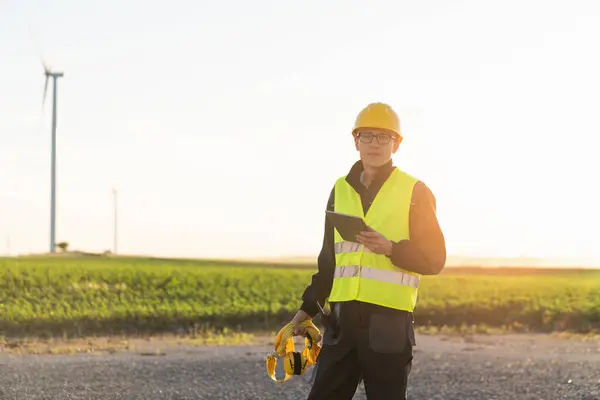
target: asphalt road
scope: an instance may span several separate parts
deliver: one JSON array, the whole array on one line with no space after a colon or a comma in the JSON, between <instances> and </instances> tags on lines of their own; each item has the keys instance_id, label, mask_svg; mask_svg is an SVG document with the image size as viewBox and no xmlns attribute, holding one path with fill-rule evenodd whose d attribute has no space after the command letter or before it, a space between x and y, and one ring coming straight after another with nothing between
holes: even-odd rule
<instances>
[{"instance_id":1,"label":"asphalt road","mask_svg":"<svg viewBox=\"0 0 600 400\"><path fill-rule=\"evenodd\" d=\"M35 355L17 356L0 352L0 400L71 399L93 400L100 399L223 399L247 400L254 399L298 400L305 399L310 387L300 376L279 386L266 377L264 358L271 349L268 345L226 347L164 347L164 355L142 355L139 349L102 355L79 354L75 355ZM494 336L479 336L467 339L455 337L427 336L419 335L408 397L415 400L457 399L546 400L565 399L600 400L600 341L570 340L528 335ZM363 388L359 387L354 399L366 399Z\"/></svg>"}]
</instances>

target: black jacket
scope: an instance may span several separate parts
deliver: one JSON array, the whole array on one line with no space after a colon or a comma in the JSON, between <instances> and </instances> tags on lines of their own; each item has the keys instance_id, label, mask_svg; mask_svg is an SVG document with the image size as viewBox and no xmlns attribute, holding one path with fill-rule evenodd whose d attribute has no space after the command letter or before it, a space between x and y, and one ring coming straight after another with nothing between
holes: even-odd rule
<instances>
[{"instance_id":1,"label":"black jacket","mask_svg":"<svg viewBox=\"0 0 600 400\"><path fill-rule=\"evenodd\" d=\"M419 181L415 185L413 192L409 218L410 234L410 240L405 240L393 244L392 263L400 268L424 275L435 275L440 273L445 266L446 258L445 240L436 216L436 199L430 190L423 182ZM326 298L328 298L331 290L335 265L334 238L334 228L326 217L322 249L318 257L318 272L313 275L310 283L303 293L301 309L313 317L319 312L316 302L323 306ZM367 189L360 181L360 176L363 169L362 161L354 163L345 180L354 188L361 197L363 209L366 214L376 195L395 167L391 161L381 168L374 180ZM330 194L327 204L327 210L334 210L334 187Z\"/></svg>"}]
</instances>

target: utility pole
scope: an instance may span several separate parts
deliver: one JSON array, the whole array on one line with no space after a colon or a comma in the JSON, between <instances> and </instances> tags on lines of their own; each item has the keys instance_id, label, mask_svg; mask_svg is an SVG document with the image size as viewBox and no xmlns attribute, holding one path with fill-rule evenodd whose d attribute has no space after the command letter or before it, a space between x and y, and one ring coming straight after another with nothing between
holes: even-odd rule
<instances>
[{"instance_id":1,"label":"utility pole","mask_svg":"<svg viewBox=\"0 0 600 400\"><path fill-rule=\"evenodd\" d=\"M113 188L113 195L114 205L113 203L114 211L114 254L117 254L118 249L117 244L117 229L118 225L117 202L117 190Z\"/></svg>"}]
</instances>

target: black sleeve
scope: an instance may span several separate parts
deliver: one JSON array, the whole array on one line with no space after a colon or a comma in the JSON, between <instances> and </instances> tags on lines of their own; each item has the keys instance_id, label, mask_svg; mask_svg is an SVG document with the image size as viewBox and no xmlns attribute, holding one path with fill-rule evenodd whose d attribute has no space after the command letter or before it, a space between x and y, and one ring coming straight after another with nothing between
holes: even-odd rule
<instances>
[{"instance_id":1,"label":"black sleeve","mask_svg":"<svg viewBox=\"0 0 600 400\"><path fill-rule=\"evenodd\" d=\"M403 269L424 275L436 275L440 273L446 264L446 248L444 236L439 225L436 213L436 200L430 189L423 182L418 182L414 187L410 213L410 240L404 240L394 244L391 259L394 265Z\"/></svg>"},{"instance_id":2,"label":"black sleeve","mask_svg":"<svg viewBox=\"0 0 600 400\"><path fill-rule=\"evenodd\" d=\"M335 266L334 237L334 228L327 218L325 218L325 224L322 248L318 257L318 271L312 277L312 281L305 290L302 296L302 304L300 308L312 317L319 313L319 309L316 303L318 301L321 306L324 306L325 299L329 297L333 282L333 278ZM333 187L329 197L326 209L333 210L334 206L334 195L335 191Z\"/></svg>"}]
</instances>

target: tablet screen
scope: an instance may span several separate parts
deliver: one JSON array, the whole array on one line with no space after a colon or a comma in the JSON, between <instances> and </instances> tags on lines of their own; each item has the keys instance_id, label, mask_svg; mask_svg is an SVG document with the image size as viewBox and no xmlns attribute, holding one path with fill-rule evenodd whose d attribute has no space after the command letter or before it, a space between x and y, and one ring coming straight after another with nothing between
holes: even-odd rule
<instances>
[{"instance_id":1,"label":"tablet screen","mask_svg":"<svg viewBox=\"0 0 600 400\"><path fill-rule=\"evenodd\" d=\"M366 231L369 230L362 217L342 213L331 211L326 211L327 216L344 240L354 242L356 242L356 235L362 231Z\"/></svg>"}]
</instances>

